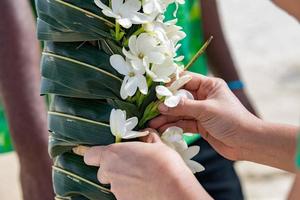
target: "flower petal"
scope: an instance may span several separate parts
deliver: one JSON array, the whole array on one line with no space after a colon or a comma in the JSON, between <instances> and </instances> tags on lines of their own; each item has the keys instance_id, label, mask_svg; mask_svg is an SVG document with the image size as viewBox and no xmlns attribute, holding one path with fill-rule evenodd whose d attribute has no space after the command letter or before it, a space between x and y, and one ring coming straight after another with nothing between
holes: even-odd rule
<instances>
[{"instance_id":1,"label":"flower petal","mask_svg":"<svg viewBox=\"0 0 300 200\"><path fill-rule=\"evenodd\" d=\"M180 78L173 82L169 88L170 90L175 91L176 91L182 87L192 79L193 78L189 75L183 75L185 76L181 76Z\"/></svg>"},{"instance_id":2,"label":"flower petal","mask_svg":"<svg viewBox=\"0 0 300 200\"><path fill-rule=\"evenodd\" d=\"M167 96L164 102L164 104L168 107L172 108L176 107L179 103L181 99L181 97L179 96L169 96L168 98Z\"/></svg>"},{"instance_id":3,"label":"flower petal","mask_svg":"<svg viewBox=\"0 0 300 200\"><path fill-rule=\"evenodd\" d=\"M110 57L110 63L115 70L119 73L123 75L128 75L129 73L130 66L121 55L117 54L115 54Z\"/></svg>"},{"instance_id":4,"label":"flower petal","mask_svg":"<svg viewBox=\"0 0 300 200\"><path fill-rule=\"evenodd\" d=\"M132 35L129 39L128 44L130 50L133 54L137 55L138 53L137 46L136 41L137 43L137 37L136 35Z\"/></svg>"},{"instance_id":5,"label":"flower petal","mask_svg":"<svg viewBox=\"0 0 300 200\"><path fill-rule=\"evenodd\" d=\"M162 64L165 60L166 58L162 53L158 52L150 52L147 56L150 63L158 64Z\"/></svg>"},{"instance_id":6,"label":"flower petal","mask_svg":"<svg viewBox=\"0 0 300 200\"><path fill-rule=\"evenodd\" d=\"M131 27L132 25L132 21L128 18L120 18L116 20L118 21L117 22L123 27L127 29Z\"/></svg>"},{"instance_id":7,"label":"flower petal","mask_svg":"<svg viewBox=\"0 0 300 200\"><path fill-rule=\"evenodd\" d=\"M195 156L200 152L200 147L198 146L192 146L190 147L184 151L180 153L184 160L188 160L193 158Z\"/></svg>"},{"instance_id":8,"label":"flower petal","mask_svg":"<svg viewBox=\"0 0 300 200\"><path fill-rule=\"evenodd\" d=\"M130 76L125 76L121 86L120 93L121 98L124 100L128 98L128 93L126 89L125 88L126 85L128 81L129 77Z\"/></svg>"},{"instance_id":9,"label":"flower petal","mask_svg":"<svg viewBox=\"0 0 300 200\"><path fill-rule=\"evenodd\" d=\"M111 112L110 119L110 123L111 131L113 135L122 137L122 135L126 133L126 125L125 127L126 121L126 112L119 109L115 110L114 108Z\"/></svg>"},{"instance_id":10,"label":"flower petal","mask_svg":"<svg viewBox=\"0 0 300 200\"><path fill-rule=\"evenodd\" d=\"M167 87L159 85L159 86L156 87L156 93L161 96L172 96L173 94L172 93Z\"/></svg>"},{"instance_id":11,"label":"flower petal","mask_svg":"<svg viewBox=\"0 0 300 200\"><path fill-rule=\"evenodd\" d=\"M148 93L148 87L146 77L142 75L137 75L138 82L136 83L138 83L138 87L141 93L145 95Z\"/></svg>"},{"instance_id":12,"label":"flower petal","mask_svg":"<svg viewBox=\"0 0 300 200\"><path fill-rule=\"evenodd\" d=\"M204 171L205 170L204 166L197 162L192 160L189 160L185 161L187 165L191 170L193 174Z\"/></svg>"},{"instance_id":13,"label":"flower petal","mask_svg":"<svg viewBox=\"0 0 300 200\"><path fill-rule=\"evenodd\" d=\"M137 126L138 122L138 118L137 117L133 117L126 120L126 129L127 131L131 131Z\"/></svg>"},{"instance_id":14,"label":"flower petal","mask_svg":"<svg viewBox=\"0 0 300 200\"><path fill-rule=\"evenodd\" d=\"M181 98L185 98L189 99L194 100L194 96L188 91L184 89L181 89L177 91L174 95L176 96L180 96Z\"/></svg>"},{"instance_id":15,"label":"flower petal","mask_svg":"<svg viewBox=\"0 0 300 200\"><path fill-rule=\"evenodd\" d=\"M147 136L149 133L149 131L140 132L136 131L130 131L128 132L127 132L125 136L121 137L124 139L131 139Z\"/></svg>"},{"instance_id":16,"label":"flower petal","mask_svg":"<svg viewBox=\"0 0 300 200\"><path fill-rule=\"evenodd\" d=\"M112 10L110 8L103 3L102 2L101 0L94 0L94 3L100 8L104 10Z\"/></svg>"},{"instance_id":17,"label":"flower petal","mask_svg":"<svg viewBox=\"0 0 300 200\"><path fill-rule=\"evenodd\" d=\"M138 0L126 0L123 5L122 7L122 11L125 12L136 12L140 10L141 8L141 2Z\"/></svg>"},{"instance_id":18,"label":"flower petal","mask_svg":"<svg viewBox=\"0 0 300 200\"><path fill-rule=\"evenodd\" d=\"M112 3L112 8L113 12L117 13L116 12L118 13L120 8L123 6L123 0L112 0L111 5Z\"/></svg>"},{"instance_id":19,"label":"flower petal","mask_svg":"<svg viewBox=\"0 0 300 200\"><path fill-rule=\"evenodd\" d=\"M133 96L135 94L138 87L138 79L135 77L129 77L128 81L125 86L125 90L127 91L128 96Z\"/></svg>"}]
</instances>

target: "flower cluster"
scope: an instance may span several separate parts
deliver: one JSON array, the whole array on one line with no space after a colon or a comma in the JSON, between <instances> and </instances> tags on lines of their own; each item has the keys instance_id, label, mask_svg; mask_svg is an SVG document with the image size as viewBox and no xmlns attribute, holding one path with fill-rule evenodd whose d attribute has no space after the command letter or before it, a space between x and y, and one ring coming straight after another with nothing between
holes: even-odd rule
<instances>
[{"instance_id":1,"label":"flower cluster","mask_svg":"<svg viewBox=\"0 0 300 200\"><path fill-rule=\"evenodd\" d=\"M124 75L124 77L120 93L121 98L125 100L129 97L134 96L138 90L142 95L147 95L152 82L165 83L170 82L172 77L176 77L183 68L178 62L183 61L183 56L177 56L176 52L180 46L179 42L187 35L183 32L181 27L176 25L177 19L168 21L164 21L164 13L169 5L173 3L179 4L183 4L184 0L110 0L110 7L101 2L101 0L95 0L96 5L102 9L103 14L109 17L115 18L116 24L116 28L115 33L117 41L126 41L122 50L123 55L116 54L111 56L110 61L113 68L117 70L120 74ZM122 29L128 30L133 24L138 30L127 38L126 35Z\"/></svg>"},{"instance_id":2,"label":"flower cluster","mask_svg":"<svg viewBox=\"0 0 300 200\"><path fill-rule=\"evenodd\" d=\"M133 103L140 107L147 96L151 87L155 87L157 101L151 102L143 112L143 116L139 123L137 116L126 120L126 111L112 109L110 119L110 125L112 134L116 136L116 142L120 142L123 139L131 139L147 135L149 132L144 132L132 131L137 125L139 129L150 119L158 115L157 106L162 102L169 107L176 107L182 98L193 99L193 94L181 88L192 79L189 75L179 76L184 69L184 66L180 64L184 57L176 54L180 46L180 41L187 36L182 30L182 27L176 25L177 19L165 21L164 13L169 5L175 3L176 7L174 14L174 18L177 12L178 4L184 4L185 0L109 0L109 5L104 4L101 0L94 0L96 5L101 9L104 15L115 20L115 30L111 30L117 43L122 45L122 55L116 53L110 57L110 64L118 73L124 76L120 91L120 95L123 100ZM183 138L183 132L181 128L173 127L167 130L162 136L162 141L178 152L186 163L194 173L204 170L203 166L191 160L200 150L198 147L188 147ZM168 86L163 85L172 81L174 81Z\"/></svg>"}]
</instances>

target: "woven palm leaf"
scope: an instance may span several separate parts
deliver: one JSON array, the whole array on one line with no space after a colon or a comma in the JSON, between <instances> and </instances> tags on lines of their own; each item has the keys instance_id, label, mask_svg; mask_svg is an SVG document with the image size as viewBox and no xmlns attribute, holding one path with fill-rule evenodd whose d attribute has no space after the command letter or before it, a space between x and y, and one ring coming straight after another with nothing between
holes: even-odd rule
<instances>
[{"instance_id":1,"label":"woven palm leaf","mask_svg":"<svg viewBox=\"0 0 300 200\"><path fill-rule=\"evenodd\" d=\"M115 41L111 33L115 26L114 21L104 16L99 8L95 5L93 0L36 0L36 4L38 16L37 22L38 26L38 38L44 42L44 48L41 61L41 73L42 77L41 90L41 95L52 95L48 113L49 127L49 153L54 160L53 173L53 183L57 200L63 200L67 199L80 200L88 199L95 200L112 200L116 198L110 191L108 185L102 185L97 179L97 168L84 165L83 158L72 153L72 148L79 145L91 146L100 145L108 145L114 143L115 139L110 130L109 121L109 116L112 108L119 108L126 111L129 117L134 116L141 117L146 106L155 96L154 92L150 93L140 108L128 102L122 100L119 93L123 77L118 74L111 66L108 58L115 53L121 54L122 44ZM136 27L134 26L128 31L135 31ZM101 0L106 4L109 2Z\"/></svg>"}]
</instances>

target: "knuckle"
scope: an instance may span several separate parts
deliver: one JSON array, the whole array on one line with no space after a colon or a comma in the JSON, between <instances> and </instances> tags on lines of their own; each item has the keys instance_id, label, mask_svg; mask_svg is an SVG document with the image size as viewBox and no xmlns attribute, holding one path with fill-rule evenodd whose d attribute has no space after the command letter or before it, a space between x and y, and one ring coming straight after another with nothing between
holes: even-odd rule
<instances>
[{"instance_id":1,"label":"knuckle","mask_svg":"<svg viewBox=\"0 0 300 200\"><path fill-rule=\"evenodd\" d=\"M214 78L215 80L216 85L225 86L226 84L226 83L223 79L219 78Z\"/></svg>"}]
</instances>

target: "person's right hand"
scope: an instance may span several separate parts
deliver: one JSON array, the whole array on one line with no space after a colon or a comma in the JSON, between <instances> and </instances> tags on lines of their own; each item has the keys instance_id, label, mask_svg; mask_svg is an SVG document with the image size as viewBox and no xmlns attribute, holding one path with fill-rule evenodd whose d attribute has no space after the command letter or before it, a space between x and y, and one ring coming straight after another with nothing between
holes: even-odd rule
<instances>
[{"instance_id":1,"label":"person's right hand","mask_svg":"<svg viewBox=\"0 0 300 200\"><path fill-rule=\"evenodd\" d=\"M195 100L182 99L178 106L174 108L169 108L162 104L159 105L159 110L162 115L150 121L149 126L162 132L170 126L177 126L182 128L186 132L199 133L221 154L225 157L234 160L241 159L242 148L243 141L247 140L244 133L247 133L249 129L254 128L262 121L254 116L244 107L230 90L225 82L221 79L207 77L192 73L188 73L194 78L183 87L194 95Z\"/></svg>"}]
</instances>

